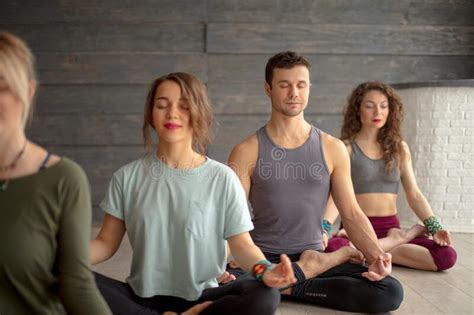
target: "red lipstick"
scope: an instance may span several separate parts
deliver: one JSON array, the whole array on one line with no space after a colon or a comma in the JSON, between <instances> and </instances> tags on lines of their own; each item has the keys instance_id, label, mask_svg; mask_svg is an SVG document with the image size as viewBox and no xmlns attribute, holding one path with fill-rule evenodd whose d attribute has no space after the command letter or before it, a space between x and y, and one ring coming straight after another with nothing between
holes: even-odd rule
<instances>
[{"instance_id":1,"label":"red lipstick","mask_svg":"<svg viewBox=\"0 0 474 315\"><path fill-rule=\"evenodd\" d=\"M182 126L177 124L171 123L165 123L164 126L165 128L170 129L176 129L181 127Z\"/></svg>"}]
</instances>

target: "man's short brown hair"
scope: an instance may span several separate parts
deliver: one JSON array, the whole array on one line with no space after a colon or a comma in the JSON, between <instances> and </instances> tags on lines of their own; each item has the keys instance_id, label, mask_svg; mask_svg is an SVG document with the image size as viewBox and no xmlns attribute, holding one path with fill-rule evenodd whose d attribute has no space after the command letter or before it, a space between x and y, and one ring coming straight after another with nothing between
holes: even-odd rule
<instances>
[{"instance_id":1,"label":"man's short brown hair","mask_svg":"<svg viewBox=\"0 0 474 315\"><path fill-rule=\"evenodd\" d=\"M309 71L311 67L310 62L303 56L296 53L292 51L285 51L276 54L269 59L266 66L265 71L265 79L267 83L271 86L273 75L273 70L276 68L290 69L296 66L301 66L299 65L305 66Z\"/></svg>"}]
</instances>

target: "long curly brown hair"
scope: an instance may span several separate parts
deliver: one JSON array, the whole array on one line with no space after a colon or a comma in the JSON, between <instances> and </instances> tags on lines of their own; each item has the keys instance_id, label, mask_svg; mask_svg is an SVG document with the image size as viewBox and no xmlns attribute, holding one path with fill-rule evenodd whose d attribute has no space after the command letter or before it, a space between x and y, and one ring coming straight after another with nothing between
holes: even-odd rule
<instances>
[{"instance_id":1,"label":"long curly brown hair","mask_svg":"<svg viewBox=\"0 0 474 315\"><path fill-rule=\"evenodd\" d=\"M364 95L371 91L378 91L384 94L387 98L389 105L389 114L386 123L380 130L378 134L378 141L381 145L385 162L385 171L389 174L405 154L402 146L401 125L403 118L403 105L400 98L392 87L381 82L377 81L369 81L360 84L353 90L348 99L348 103L344 111L344 120L341 132L341 140L352 143L358 133L361 129L361 123L359 113L360 108Z\"/></svg>"}]
</instances>

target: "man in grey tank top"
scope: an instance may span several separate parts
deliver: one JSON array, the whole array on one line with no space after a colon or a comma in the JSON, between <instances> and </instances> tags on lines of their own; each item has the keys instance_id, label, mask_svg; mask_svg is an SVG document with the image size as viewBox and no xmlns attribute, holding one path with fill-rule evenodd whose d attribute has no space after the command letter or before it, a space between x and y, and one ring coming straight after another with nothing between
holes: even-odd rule
<instances>
[{"instance_id":1,"label":"man in grey tank top","mask_svg":"<svg viewBox=\"0 0 474 315\"><path fill-rule=\"evenodd\" d=\"M322 306L346 311L361 312L388 312L398 308L403 298L403 290L400 283L389 275L391 271L391 256L380 248L372 226L357 204L350 176L350 163L348 154L342 142L311 125L304 119L304 111L307 105L310 91L310 64L304 57L293 52L282 52L269 59L265 72L265 93L270 99L272 107L271 117L267 124L235 147L229 156L229 164L239 176L253 209L253 220L255 228L251 233L253 240L262 250L270 261L277 263L282 252L289 254L298 283L281 293ZM351 242L361 251L345 246L334 253L323 253L322 236L322 219L330 192L334 199ZM365 259L367 266L348 262ZM238 269L229 268L229 272L237 276L241 274Z\"/></svg>"}]
</instances>

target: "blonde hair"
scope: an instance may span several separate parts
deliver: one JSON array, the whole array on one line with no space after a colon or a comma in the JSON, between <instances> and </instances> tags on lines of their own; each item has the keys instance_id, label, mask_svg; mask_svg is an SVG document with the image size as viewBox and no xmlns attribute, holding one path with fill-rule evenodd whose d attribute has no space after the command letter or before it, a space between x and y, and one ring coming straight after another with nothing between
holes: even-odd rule
<instances>
[{"instance_id":1,"label":"blonde hair","mask_svg":"<svg viewBox=\"0 0 474 315\"><path fill-rule=\"evenodd\" d=\"M0 76L6 83L11 92L19 98L23 105L23 121L24 127L32 114L33 108L29 95L30 91L30 81L36 81L34 67L34 57L31 51L25 42L17 36L7 32L0 32Z\"/></svg>"},{"instance_id":2,"label":"blonde hair","mask_svg":"<svg viewBox=\"0 0 474 315\"><path fill-rule=\"evenodd\" d=\"M154 80L150 86L145 104L143 125L142 130L145 149L149 153L152 148L152 137L150 127L154 129L153 122L153 109L156 92L160 84L166 81L172 81L179 84L183 97L187 99L191 118L190 121L193 132L193 149L202 154L206 154L207 148L211 140L211 130L214 120L212 108L208 96L207 89L204 83L195 76L188 73L178 72L165 75Z\"/></svg>"}]
</instances>

